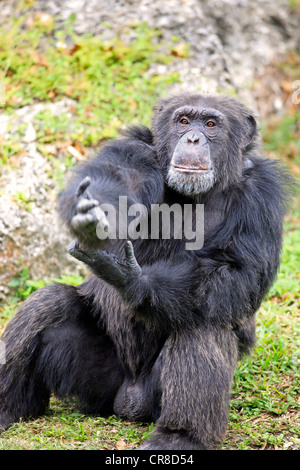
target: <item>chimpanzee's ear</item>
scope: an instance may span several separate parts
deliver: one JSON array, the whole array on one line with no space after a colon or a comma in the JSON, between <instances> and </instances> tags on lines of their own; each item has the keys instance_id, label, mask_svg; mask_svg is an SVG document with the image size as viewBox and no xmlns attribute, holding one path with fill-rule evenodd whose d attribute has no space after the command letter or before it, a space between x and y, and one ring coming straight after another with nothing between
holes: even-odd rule
<instances>
[{"instance_id":1,"label":"chimpanzee's ear","mask_svg":"<svg viewBox=\"0 0 300 470\"><path fill-rule=\"evenodd\" d=\"M248 150L249 147L252 142L257 134L257 125L255 117L251 114L249 114L246 118L246 126L245 139L244 150Z\"/></svg>"},{"instance_id":2,"label":"chimpanzee's ear","mask_svg":"<svg viewBox=\"0 0 300 470\"><path fill-rule=\"evenodd\" d=\"M166 105L167 101L167 99L161 99L155 104L154 109L154 114L158 114L158 113L162 112Z\"/></svg>"}]
</instances>

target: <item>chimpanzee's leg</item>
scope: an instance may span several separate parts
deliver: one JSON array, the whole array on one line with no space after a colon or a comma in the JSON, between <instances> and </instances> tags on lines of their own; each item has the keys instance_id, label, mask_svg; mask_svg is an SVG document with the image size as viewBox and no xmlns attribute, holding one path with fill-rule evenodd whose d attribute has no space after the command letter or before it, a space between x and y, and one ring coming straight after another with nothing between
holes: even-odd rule
<instances>
[{"instance_id":1,"label":"chimpanzee's leg","mask_svg":"<svg viewBox=\"0 0 300 470\"><path fill-rule=\"evenodd\" d=\"M54 391L59 397L77 396L87 412L94 412L106 414L111 413L115 395L123 379L123 373L110 339L96 324L74 286L55 285L40 289L27 300L9 323L2 339L6 348L5 364L0 365L0 431L22 418L35 417L42 414L48 404L50 393Z\"/></svg>"},{"instance_id":2,"label":"chimpanzee's leg","mask_svg":"<svg viewBox=\"0 0 300 470\"><path fill-rule=\"evenodd\" d=\"M223 438L226 430L231 385L238 354L237 340L232 330L219 327L200 330L186 330L170 337L165 346L161 379L162 398L161 403L161 413L158 419L153 433L148 441L142 445L139 449L160 450L185 450L208 449L214 448L219 445Z\"/></svg>"}]
</instances>

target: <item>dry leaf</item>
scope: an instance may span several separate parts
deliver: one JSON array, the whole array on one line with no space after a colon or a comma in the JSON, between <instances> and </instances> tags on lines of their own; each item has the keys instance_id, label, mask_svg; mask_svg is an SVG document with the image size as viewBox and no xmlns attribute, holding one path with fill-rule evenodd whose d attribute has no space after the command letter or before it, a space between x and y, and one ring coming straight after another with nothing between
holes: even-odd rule
<instances>
[{"instance_id":1,"label":"dry leaf","mask_svg":"<svg viewBox=\"0 0 300 470\"><path fill-rule=\"evenodd\" d=\"M288 80L285 80L281 82L281 87L284 92L288 94L290 94L292 91L293 90L292 85L292 81Z\"/></svg>"},{"instance_id":2,"label":"dry leaf","mask_svg":"<svg viewBox=\"0 0 300 470\"><path fill-rule=\"evenodd\" d=\"M84 156L74 147L73 146L69 146L67 149L68 151L75 159L81 161L79 160L84 160Z\"/></svg>"},{"instance_id":3,"label":"dry leaf","mask_svg":"<svg viewBox=\"0 0 300 470\"><path fill-rule=\"evenodd\" d=\"M129 97L129 105L132 110L135 111L137 110L138 106L137 102L131 97Z\"/></svg>"},{"instance_id":4,"label":"dry leaf","mask_svg":"<svg viewBox=\"0 0 300 470\"><path fill-rule=\"evenodd\" d=\"M13 155L9 157L9 165L14 168L20 168L21 166L20 161L17 155Z\"/></svg>"},{"instance_id":5,"label":"dry leaf","mask_svg":"<svg viewBox=\"0 0 300 470\"><path fill-rule=\"evenodd\" d=\"M182 58L186 57L187 55L187 47L185 43L180 43L178 44L172 48L171 54L177 57Z\"/></svg>"},{"instance_id":6,"label":"dry leaf","mask_svg":"<svg viewBox=\"0 0 300 470\"><path fill-rule=\"evenodd\" d=\"M55 155L57 154L57 150L56 145L52 144L45 144L40 147L47 153L50 154Z\"/></svg>"},{"instance_id":7,"label":"dry leaf","mask_svg":"<svg viewBox=\"0 0 300 470\"><path fill-rule=\"evenodd\" d=\"M124 450L126 448L126 444L124 440L120 440L118 441L117 441L116 445L116 449L119 450Z\"/></svg>"}]
</instances>

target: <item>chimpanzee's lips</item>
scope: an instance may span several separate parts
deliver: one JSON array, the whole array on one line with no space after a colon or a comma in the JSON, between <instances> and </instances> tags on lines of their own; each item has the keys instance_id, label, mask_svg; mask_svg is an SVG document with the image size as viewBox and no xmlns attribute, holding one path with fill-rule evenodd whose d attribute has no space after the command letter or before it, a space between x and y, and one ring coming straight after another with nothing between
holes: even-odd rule
<instances>
[{"instance_id":1,"label":"chimpanzee's lips","mask_svg":"<svg viewBox=\"0 0 300 470\"><path fill-rule=\"evenodd\" d=\"M201 173L206 172L210 170L210 168L200 167L186 167L174 165L172 165L172 168L176 171L184 173Z\"/></svg>"}]
</instances>

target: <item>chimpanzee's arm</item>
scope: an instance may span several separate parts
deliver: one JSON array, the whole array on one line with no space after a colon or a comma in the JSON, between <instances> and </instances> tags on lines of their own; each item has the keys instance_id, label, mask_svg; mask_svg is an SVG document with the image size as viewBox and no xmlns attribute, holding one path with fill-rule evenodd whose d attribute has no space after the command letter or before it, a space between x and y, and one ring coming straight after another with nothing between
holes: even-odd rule
<instances>
[{"instance_id":1,"label":"chimpanzee's arm","mask_svg":"<svg viewBox=\"0 0 300 470\"><path fill-rule=\"evenodd\" d=\"M211 238L206 241L203 248L196 253L182 251L170 260L158 260L150 265L139 266L134 256L133 247L127 242L124 261L119 259L106 252L99 250L89 258L73 249L73 255L90 266L95 274L118 289L129 306L152 328L181 329L183 325L192 327L200 323L212 323L234 328L243 326L256 311L274 278L279 264L284 206L280 177L277 171L267 163L259 168L260 172L250 178L238 187L232 188L225 194L228 204L228 214Z\"/></svg>"},{"instance_id":2,"label":"chimpanzee's arm","mask_svg":"<svg viewBox=\"0 0 300 470\"><path fill-rule=\"evenodd\" d=\"M161 202L163 195L163 178L155 157L155 152L149 145L137 140L124 139L105 145L97 157L83 163L76 168L74 174L66 188L59 196L59 211L62 218L72 233L85 247L90 248L101 244L96 234L96 228L99 223L103 230L107 230L107 221L104 213L99 206L104 203L113 205L116 210L116 217L118 221L119 196L126 196L128 205L139 203L143 204L149 209L152 203Z\"/></svg>"},{"instance_id":3,"label":"chimpanzee's arm","mask_svg":"<svg viewBox=\"0 0 300 470\"><path fill-rule=\"evenodd\" d=\"M84 252L75 240L69 247L69 252L72 256L88 265L97 276L117 289L129 306L144 318L145 322L157 326L177 329L185 324L196 320L195 311L199 310L199 304L195 303L196 290L199 283L199 277L196 269L198 262L192 255L187 257L182 253L175 262L159 261L152 265L140 267L136 259L132 243L128 240L124 244L124 258L119 257L105 250L98 249Z\"/></svg>"},{"instance_id":4,"label":"chimpanzee's arm","mask_svg":"<svg viewBox=\"0 0 300 470\"><path fill-rule=\"evenodd\" d=\"M125 295L129 303L136 306L140 315L153 326L158 325L171 328L180 328L183 323L192 326L200 322L234 328L243 328L257 310L276 276L280 260L283 218L286 211L286 205L289 199L292 181L276 162L261 159L256 161L247 178L223 193L227 206L226 216L212 235L204 241L204 247L196 253L186 253L184 259L178 257L177 261L157 262L150 266L143 266L143 273L139 282L128 284Z\"/></svg>"}]
</instances>

